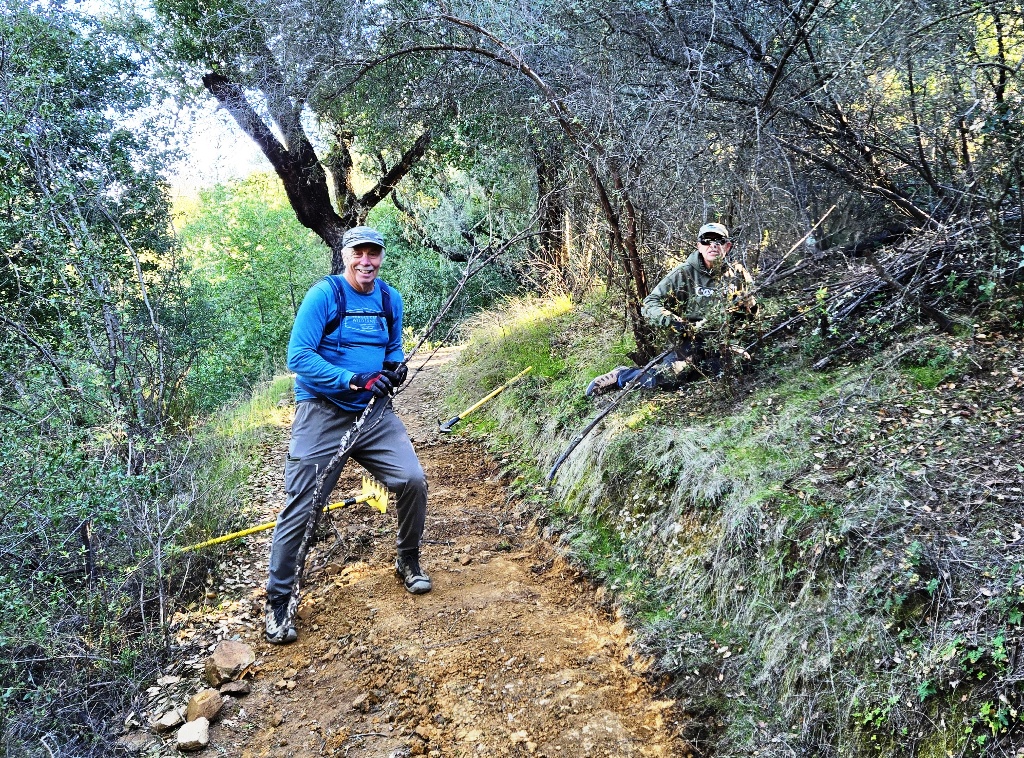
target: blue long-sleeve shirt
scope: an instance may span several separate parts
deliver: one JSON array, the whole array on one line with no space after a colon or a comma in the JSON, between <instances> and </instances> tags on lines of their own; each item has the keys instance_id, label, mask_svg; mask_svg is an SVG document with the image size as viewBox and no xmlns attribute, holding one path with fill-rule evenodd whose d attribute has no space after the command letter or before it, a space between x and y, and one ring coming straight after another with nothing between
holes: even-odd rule
<instances>
[{"instance_id":1,"label":"blue long-sleeve shirt","mask_svg":"<svg viewBox=\"0 0 1024 758\"><path fill-rule=\"evenodd\" d=\"M325 279L313 285L304 298L292 327L287 356L287 367L296 374L295 393L296 401L327 398L346 411L359 412L365 408L371 396L370 391L354 391L349 388L354 373L381 371L384 361L404 361L401 338L402 330L403 304L401 296L394 288L389 288L394 324L390 334L386 318L377 314L383 311L380 285L375 285L373 292L364 295L356 290L342 277L336 278L345 290L346 310L348 314L331 334L324 335L325 328L338 314L338 304L331 284Z\"/></svg>"}]
</instances>

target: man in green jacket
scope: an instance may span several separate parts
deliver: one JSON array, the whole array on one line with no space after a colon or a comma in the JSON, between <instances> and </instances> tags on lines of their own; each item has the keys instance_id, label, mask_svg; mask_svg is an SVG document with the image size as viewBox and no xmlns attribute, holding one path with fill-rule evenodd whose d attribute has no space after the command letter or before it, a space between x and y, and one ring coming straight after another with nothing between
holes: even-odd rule
<instances>
[{"instance_id":1,"label":"man in green jacket","mask_svg":"<svg viewBox=\"0 0 1024 758\"><path fill-rule=\"evenodd\" d=\"M644 300L642 306L642 314L653 326L669 328L675 338L675 346L659 365L649 370L640 381L640 386L647 387L675 388L688 379L697 376L714 376L720 372L719 345L708 348L711 334L734 316L754 316L758 305L748 290L753 280L741 264L727 261L732 245L727 228L720 223L706 223L699 229L697 250L665 277ZM586 389L586 396L595 396L621 388L640 375L642 369L619 366L593 380Z\"/></svg>"}]
</instances>

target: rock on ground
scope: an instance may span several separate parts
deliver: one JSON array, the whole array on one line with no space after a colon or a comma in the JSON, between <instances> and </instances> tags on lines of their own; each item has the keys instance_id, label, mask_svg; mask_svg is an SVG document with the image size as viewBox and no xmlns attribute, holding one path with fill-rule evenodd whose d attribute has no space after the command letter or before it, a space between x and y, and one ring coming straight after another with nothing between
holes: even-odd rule
<instances>
[{"instance_id":1,"label":"rock on ground","mask_svg":"<svg viewBox=\"0 0 1024 758\"><path fill-rule=\"evenodd\" d=\"M209 720L203 717L199 717L193 721L190 721L181 727L176 736L177 748L182 751L189 752L201 750L209 744Z\"/></svg>"},{"instance_id":2,"label":"rock on ground","mask_svg":"<svg viewBox=\"0 0 1024 758\"><path fill-rule=\"evenodd\" d=\"M204 689L194 695L190 700L187 707L186 716L186 721L190 722L203 717L207 720L212 720L220 710L223 704L223 697L217 690L211 689Z\"/></svg>"},{"instance_id":3,"label":"rock on ground","mask_svg":"<svg viewBox=\"0 0 1024 758\"><path fill-rule=\"evenodd\" d=\"M216 647L213 653L207 660L205 666L205 672L207 680L212 686L216 687L226 682L238 679L256 660L254 651L248 644L231 640L222 640Z\"/></svg>"},{"instance_id":4,"label":"rock on ground","mask_svg":"<svg viewBox=\"0 0 1024 758\"><path fill-rule=\"evenodd\" d=\"M166 732L181 725L185 720L180 710L176 708L165 713L152 723L153 730L159 733Z\"/></svg>"}]
</instances>

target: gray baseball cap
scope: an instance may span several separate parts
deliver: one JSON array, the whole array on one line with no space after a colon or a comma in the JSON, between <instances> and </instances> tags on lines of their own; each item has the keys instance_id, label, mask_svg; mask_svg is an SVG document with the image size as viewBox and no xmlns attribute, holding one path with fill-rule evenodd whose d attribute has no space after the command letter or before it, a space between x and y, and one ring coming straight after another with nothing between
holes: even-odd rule
<instances>
[{"instance_id":1,"label":"gray baseball cap","mask_svg":"<svg viewBox=\"0 0 1024 758\"><path fill-rule=\"evenodd\" d=\"M383 250L385 247L383 236L376 229L366 226L357 226L346 231L343 236L342 243L343 248L350 248L360 244L371 243L378 246Z\"/></svg>"}]
</instances>

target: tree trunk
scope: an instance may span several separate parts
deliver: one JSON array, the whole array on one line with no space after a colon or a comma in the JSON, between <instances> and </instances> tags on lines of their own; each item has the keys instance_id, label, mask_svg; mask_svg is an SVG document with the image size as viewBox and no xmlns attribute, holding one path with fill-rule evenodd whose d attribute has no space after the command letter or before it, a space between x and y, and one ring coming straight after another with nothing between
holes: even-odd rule
<instances>
[{"instance_id":1,"label":"tree trunk","mask_svg":"<svg viewBox=\"0 0 1024 758\"><path fill-rule=\"evenodd\" d=\"M565 218L565 205L564 196L558 184L557 167L557 160L552 151L546 150L531 137L529 141L534 157L537 188L537 201L541 227L538 239L538 251L542 262L548 266L550 271L549 278L554 283L564 283L564 270L567 263L566 239L563 226Z\"/></svg>"},{"instance_id":2,"label":"tree trunk","mask_svg":"<svg viewBox=\"0 0 1024 758\"><path fill-rule=\"evenodd\" d=\"M431 140L431 131L428 127L392 168L386 170L372 189L360 197L355 195L351 179L354 163L350 150L352 135L340 129L337 145L325 161L321 162L301 125L299 106L270 113L271 117L284 136L283 144L250 104L243 89L223 75L208 72L203 78L203 84L232 116L241 129L254 141L268 159L283 183L287 196L299 222L319 236L332 250L331 272L337 274L342 273L344 266L341 255L343 234L347 229L365 223L368 212L391 193L397 184L426 152ZM340 213L332 206L325 164L331 169ZM267 97L268 103L277 101Z\"/></svg>"},{"instance_id":3,"label":"tree trunk","mask_svg":"<svg viewBox=\"0 0 1024 758\"><path fill-rule=\"evenodd\" d=\"M222 75L210 73L203 77L203 84L232 116L241 129L255 142L270 162L281 179L289 201L300 223L318 235L332 249L332 273L341 273L336 263L340 261L342 235L348 227L332 206L328 189L326 173L297 119L288 114L271 114L285 136L286 146L282 144L249 103L242 88Z\"/></svg>"}]
</instances>

